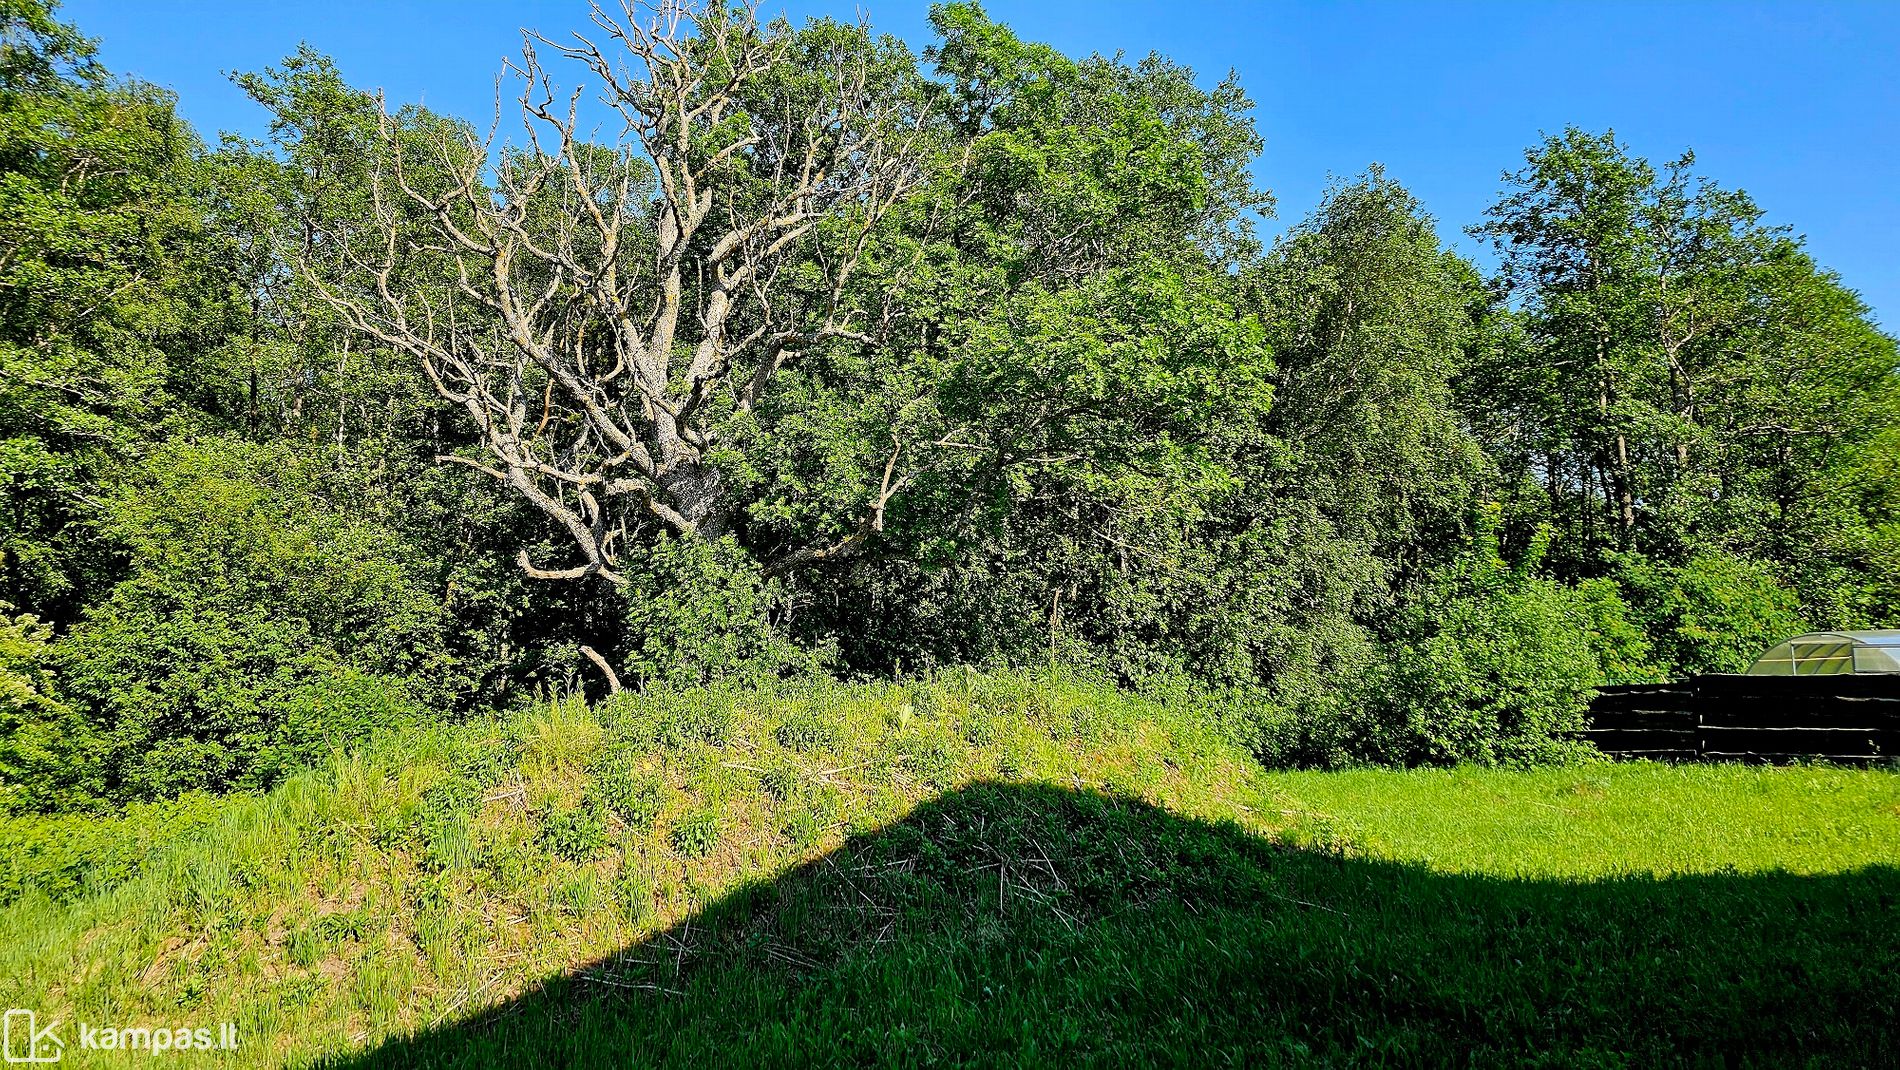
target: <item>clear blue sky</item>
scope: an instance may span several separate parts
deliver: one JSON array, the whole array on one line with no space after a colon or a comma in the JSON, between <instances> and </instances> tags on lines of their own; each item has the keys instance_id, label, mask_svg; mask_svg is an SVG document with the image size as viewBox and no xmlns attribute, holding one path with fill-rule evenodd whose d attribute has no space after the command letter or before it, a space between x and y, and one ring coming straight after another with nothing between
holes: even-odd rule
<instances>
[{"instance_id":1,"label":"clear blue sky","mask_svg":"<svg viewBox=\"0 0 1900 1070\"><path fill-rule=\"evenodd\" d=\"M1189 0L992 0L987 10L1022 34L1073 54L1161 51L1212 81L1234 68L1255 101L1266 148L1256 173L1278 199L1281 225L1312 209L1331 175L1354 175L1376 160L1421 197L1448 240L1475 254L1461 232L1496 197L1499 176L1543 130L1609 127L1658 163L1692 147L1705 174L1753 193L1774 222L1793 224L1822 263L1840 272L1893 331L1900 316L1900 3L1745 3L1200 3ZM103 41L103 57L113 68L177 90L184 115L204 133L262 134L266 119L224 76L270 64L305 41L334 56L351 82L472 119L489 116L495 73L526 25L553 34L584 25L582 0L459 0L68 0L64 16ZM921 47L928 42L927 0L766 0L767 11L852 17L862 7L878 27Z\"/></svg>"}]
</instances>

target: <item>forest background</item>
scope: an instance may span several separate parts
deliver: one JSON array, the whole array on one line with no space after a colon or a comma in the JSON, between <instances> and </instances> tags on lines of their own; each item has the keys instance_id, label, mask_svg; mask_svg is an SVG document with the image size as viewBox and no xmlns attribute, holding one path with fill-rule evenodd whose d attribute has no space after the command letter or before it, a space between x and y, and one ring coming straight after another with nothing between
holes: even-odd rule
<instances>
[{"instance_id":1,"label":"forest background","mask_svg":"<svg viewBox=\"0 0 1900 1070\"><path fill-rule=\"evenodd\" d=\"M1262 144L1237 77L1206 87L1166 57L1074 59L1018 37L970 3L933 8L936 40L919 54L858 24L762 22L743 9L605 11L588 39L534 38L502 82L502 124L377 99L308 48L238 82L273 118L269 140L208 143L179 119L169 93L104 70L92 42L40 0L4 0L0 87L0 738L0 806L81 810L199 790L258 789L374 733L582 692L646 691L817 674L859 679L1049 662L1128 687L1217 705L1229 732L1269 764L1532 762L1560 757L1595 686L1741 668L1771 641L1805 629L1881 626L1896 619L1896 351L1857 295L1745 195L1700 173L1691 154L1650 162L1608 131L1562 130L1531 145L1472 234L1496 254L1488 274L1444 246L1422 204L1378 169L1336 184L1316 211L1269 244L1256 231L1271 201L1250 170ZM614 116L598 128L567 111L581 82Z\"/></svg>"}]
</instances>

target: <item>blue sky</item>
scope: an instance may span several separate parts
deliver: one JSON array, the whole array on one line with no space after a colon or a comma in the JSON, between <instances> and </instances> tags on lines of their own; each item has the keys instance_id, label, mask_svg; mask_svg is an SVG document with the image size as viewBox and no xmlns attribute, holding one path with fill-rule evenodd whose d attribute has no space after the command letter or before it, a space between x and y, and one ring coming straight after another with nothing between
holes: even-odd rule
<instances>
[{"instance_id":1,"label":"blue sky","mask_svg":"<svg viewBox=\"0 0 1900 1070\"><path fill-rule=\"evenodd\" d=\"M1470 254L1478 250L1461 232L1498 195L1499 177L1544 130L1610 128L1657 163L1693 147L1702 172L1752 193L1771 218L1806 235L1814 255L1862 293L1891 332L1900 317L1900 3L1856 3L1262 3L1131 0L991 0L987 10L1021 34L1074 54L1159 51L1194 68L1206 83L1235 68L1254 100L1266 148L1256 173L1279 200L1278 225L1296 220L1315 206L1331 175L1351 176L1376 161L1415 192L1439 220L1442 235ZM209 137L221 129L259 136L266 119L224 76L272 63L305 41L335 57L350 82L471 118L491 113L494 74L526 25L551 34L584 25L585 0L423 2L419 0L68 0L63 16L102 41L110 67L177 90L184 116ZM928 42L927 0L766 0L767 11L852 17L864 9L877 27L921 47Z\"/></svg>"}]
</instances>

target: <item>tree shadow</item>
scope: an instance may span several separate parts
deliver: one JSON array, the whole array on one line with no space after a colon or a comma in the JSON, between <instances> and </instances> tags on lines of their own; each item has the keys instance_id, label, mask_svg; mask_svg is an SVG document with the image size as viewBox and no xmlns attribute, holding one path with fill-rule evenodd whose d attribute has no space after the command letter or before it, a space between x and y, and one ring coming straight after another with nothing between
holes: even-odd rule
<instances>
[{"instance_id":1,"label":"tree shadow","mask_svg":"<svg viewBox=\"0 0 1900 1070\"><path fill-rule=\"evenodd\" d=\"M1839 875L1741 874L1573 883L1464 876L1277 845L1233 827L1188 820L1136 801L1038 786L979 784L949 794L778 879L739 890L679 926L489 1011L328 1064L334 1067L588 1067L827 1064L1578 1065L1900 1065L1895 1009L1900 1006L1900 870L1887 865Z\"/></svg>"}]
</instances>

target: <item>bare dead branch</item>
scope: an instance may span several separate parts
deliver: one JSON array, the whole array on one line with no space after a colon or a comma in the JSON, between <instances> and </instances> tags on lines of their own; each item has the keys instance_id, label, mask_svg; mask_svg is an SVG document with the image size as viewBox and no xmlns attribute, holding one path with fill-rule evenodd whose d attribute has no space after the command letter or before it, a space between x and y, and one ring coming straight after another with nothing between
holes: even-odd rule
<instances>
[{"instance_id":1,"label":"bare dead branch","mask_svg":"<svg viewBox=\"0 0 1900 1070\"><path fill-rule=\"evenodd\" d=\"M608 684L610 694L617 694L621 692L622 688L619 678L612 667L605 658L590 646L584 644L579 647L579 651L595 665L603 674Z\"/></svg>"},{"instance_id":2,"label":"bare dead branch","mask_svg":"<svg viewBox=\"0 0 1900 1070\"><path fill-rule=\"evenodd\" d=\"M563 527L582 556L580 565L544 569L518 558L527 575L553 580L597 576L619 583L614 539L633 525L655 524L685 537L717 537L736 509L711 458L725 416L755 408L787 360L828 339L876 343L847 294L880 223L922 181L919 123L873 61L870 40L824 53L817 80L767 77L793 60L795 32L759 21L755 7L682 0L621 0L591 9L592 31L558 41L531 32L497 84L497 129L505 83L514 85L521 139L508 144L422 113L383 111L369 163L369 218L352 230L312 236L300 258L319 295L357 332L417 360L438 395L460 408L480 436L487 462L443 457L493 477ZM901 447L893 453L864 524L837 546L793 555L809 561L844 553L881 527L884 507L910 477L893 475ZM590 94L621 126L613 142L590 141L580 118ZM545 53L580 70L585 84L563 91L542 59ZM802 273L801 289L781 281Z\"/></svg>"}]
</instances>

